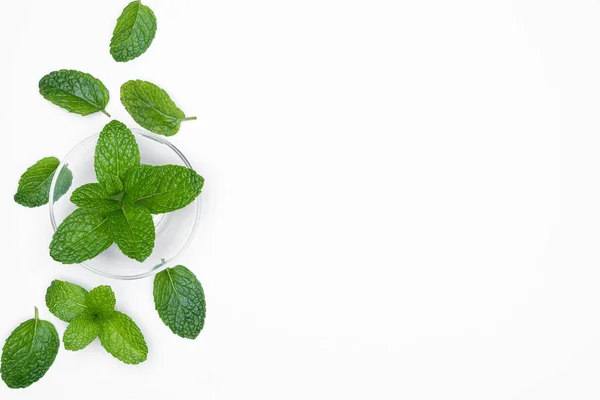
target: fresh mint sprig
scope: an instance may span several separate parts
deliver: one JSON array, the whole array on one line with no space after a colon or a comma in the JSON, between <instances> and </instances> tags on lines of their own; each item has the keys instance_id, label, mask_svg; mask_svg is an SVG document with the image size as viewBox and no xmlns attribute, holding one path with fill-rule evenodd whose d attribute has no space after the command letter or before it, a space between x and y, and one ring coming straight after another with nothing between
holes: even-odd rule
<instances>
[{"instance_id":1,"label":"fresh mint sprig","mask_svg":"<svg viewBox=\"0 0 600 400\"><path fill-rule=\"evenodd\" d=\"M50 253L53 259L65 264L80 263L96 256L115 243L126 256L141 262L151 255L155 241L155 229L152 215L172 212L187 206L200 194L205 180L193 170L182 166L171 165L153 166L140 164L140 152L134 136L128 128L119 121L113 120L105 126L99 136L95 151L94 166L98 182L86 184L76 189L71 196L71 201L80 208L67 217L57 229L50 245Z\"/></svg>"},{"instance_id":2,"label":"fresh mint sprig","mask_svg":"<svg viewBox=\"0 0 600 400\"><path fill-rule=\"evenodd\" d=\"M63 336L64 349L75 351L82 350L98 338L105 349L116 358L127 364L139 364L147 359L148 348L142 332L132 319L125 314L115 310L116 302L115 294L109 286L99 286L88 292L83 288L72 283L56 280L55 279L47 290L46 299L47 306L55 316L69 323Z\"/></svg>"}]
</instances>

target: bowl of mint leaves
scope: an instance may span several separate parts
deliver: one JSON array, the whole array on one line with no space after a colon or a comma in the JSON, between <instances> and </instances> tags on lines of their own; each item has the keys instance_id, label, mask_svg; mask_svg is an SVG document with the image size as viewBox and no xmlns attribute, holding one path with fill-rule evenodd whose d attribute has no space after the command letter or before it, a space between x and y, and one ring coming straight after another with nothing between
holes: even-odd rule
<instances>
[{"instance_id":1,"label":"bowl of mint leaves","mask_svg":"<svg viewBox=\"0 0 600 400\"><path fill-rule=\"evenodd\" d=\"M197 228L200 212L199 196L205 180L194 171L190 163L180 151L162 136L138 129L130 129L119 121L111 120L100 133L89 137L73 148L56 169L49 190L49 207L51 223L55 231L49 247L51 258L63 264L79 264L101 275L121 279L136 279L151 275L169 266L190 243Z\"/></svg>"}]
</instances>

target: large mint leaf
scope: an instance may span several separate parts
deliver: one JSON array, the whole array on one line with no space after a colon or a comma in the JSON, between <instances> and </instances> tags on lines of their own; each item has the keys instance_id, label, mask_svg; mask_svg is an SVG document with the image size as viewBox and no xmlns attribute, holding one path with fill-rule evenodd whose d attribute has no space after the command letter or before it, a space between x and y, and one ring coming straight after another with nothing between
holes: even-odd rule
<instances>
[{"instance_id":1,"label":"large mint leaf","mask_svg":"<svg viewBox=\"0 0 600 400\"><path fill-rule=\"evenodd\" d=\"M55 360L60 344L58 333L51 323L39 319L37 307L35 313L35 318L27 321L18 326L7 339L2 350L0 372L3 380L9 388L25 388L36 382L44 376Z\"/></svg>"},{"instance_id":2,"label":"large mint leaf","mask_svg":"<svg viewBox=\"0 0 600 400\"><path fill-rule=\"evenodd\" d=\"M71 112L85 116L100 111L110 117L110 115L105 109L109 99L109 92L102 82L89 74L74 70L58 70L50 73L42 78L39 83L39 91L42 96L53 103Z\"/></svg>"},{"instance_id":3,"label":"large mint leaf","mask_svg":"<svg viewBox=\"0 0 600 400\"><path fill-rule=\"evenodd\" d=\"M50 247L50 254L53 259L64 264L80 263L96 256L110 247L113 241L109 226L108 217L102 214L87 210L77 209L64 220L54 234Z\"/></svg>"},{"instance_id":4,"label":"large mint leaf","mask_svg":"<svg viewBox=\"0 0 600 400\"><path fill-rule=\"evenodd\" d=\"M54 280L48 288L46 294L45 301L50 312L58 318L66 322L70 322L79 315L88 310L86 303L87 290L80 286L66 281Z\"/></svg>"},{"instance_id":5,"label":"large mint leaf","mask_svg":"<svg viewBox=\"0 0 600 400\"><path fill-rule=\"evenodd\" d=\"M126 177L124 182L125 192L124 202L130 204L136 202L144 204L152 214L168 213L182 208L190 204L200 194L205 180L193 170L182 166L170 165L156 166L141 165L132 169Z\"/></svg>"},{"instance_id":6,"label":"large mint leaf","mask_svg":"<svg viewBox=\"0 0 600 400\"><path fill-rule=\"evenodd\" d=\"M147 50L151 44L155 36L157 28L157 23L156 18L152 10L148 7L141 4L141 1L133 1L125 7L117 21L110 44L110 52L116 62L125 62L137 58Z\"/></svg>"},{"instance_id":7,"label":"large mint leaf","mask_svg":"<svg viewBox=\"0 0 600 400\"><path fill-rule=\"evenodd\" d=\"M104 213L114 211L120 208L119 202L99 183L88 183L76 189L71 196L71 201L80 208Z\"/></svg>"},{"instance_id":8,"label":"large mint leaf","mask_svg":"<svg viewBox=\"0 0 600 400\"><path fill-rule=\"evenodd\" d=\"M145 205L138 203L125 204L121 210L111 213L109 216L111 230L114 240L125 255L138 261L142 262L151 254L154 246L155 236L155 228L152 215Z\"/></svg>"},{"instance_id":9,"label":"large mint leaf","mask_svg":"<svg viewBox=\"0 0 600 400\"><path fill-rule=\"evenodd\" d=\"M102 315L108 315L112 313L116 305L116 300L115 295L111 287L106 285L102 285L97 287L93 289L87 294L86 299L86 304L92 312Z\"/></svg>"},{"instance_id":10,"label":"large mint leaf","mask_svg":"<svg viewBox=\"0 0 600 400\"><path fill-rule=\"evenodd\" d=\"M154 281L154 297L155 307L162 321L176 334L184 338L195 339L203 328L206 314L206 305L203 289L199 281L191 271L182 265L179 265L173 268L169 268L157 274Z\"/></svg>"},{"instance_id":11,"label":"large mint leaf","mask_svg":"<svg viewBox=\"0 0 600 400\"><path fill-rule=\"evenodd\" d=\"M179 109L169 96L167 92L152 83L139 80L131 80L122 85L121 90L121 102L132 117L139 125L155 133L167 136L175 135L179 130L181 121L196 120L196 117L186 117L184 113Z\"/></svg>"},{"instance_id":12,"label":"large mint leaf","mask_svg":"<svg viewBox=\"0 0 600 400\"><path fill-rule=\"evenodd\" d=\"M129 169L140 164L140 155L138 146L134 136L128 128L122 123L114 119L106 125L101 132L95 149L94 166L98 182L103 185L110 195L118 192L120 183L125 176Z\"/></svg>"},{"instance_id":13,"label":"large mint leaf","mask_svg":"<svg viewBox=\"0 0 600 400\"><path fill-rule=\"evenodd\" d=\"M127 364L139 364L147 359L148 348L143 335L140 329L131 318L121 312L115 311L110 317L101 321L101 327L99 336L102 346L111 354L118 359Z\"/></svg>"},{"instance_id":14,"label":"large mint leaf","mask_svg":"<svg viewBox=\"0 0 600 400\"><path fill-rule=\"evenodd\" d=\"M63 342L66 350L75 351L81 350L88 346L98 335L100 331L100 324L98 319L90 312L86 312L76 317L67 327L63 335Z\"/></svg>"},{"instance_id":15,"label":"large mint leaf","mask_svg":"<svg viewBox=\"0 0 600 400\"><path fill-rule=\"evenodd\" d=\"M55 173L60 163L56 157L47 157L40 160L26 170L26 171L21 177L19 181L17 192L14 196L14 200L19 204L28 207L37 207L48 203L51 183ZM68 168L64 167L61 171L55 186L54 201L56 201L67 192L71 185L73 177L71 172Z\"/></svg>"}]
</instances>

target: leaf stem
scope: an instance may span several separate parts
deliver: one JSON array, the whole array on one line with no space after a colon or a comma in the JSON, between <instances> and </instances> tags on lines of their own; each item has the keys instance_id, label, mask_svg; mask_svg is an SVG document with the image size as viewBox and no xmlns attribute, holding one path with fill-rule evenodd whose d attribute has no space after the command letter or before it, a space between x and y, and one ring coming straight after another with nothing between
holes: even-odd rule
<instances>
[{"instance_id":1,"label":"leaf stem","mask_svg":"<svg viewBox=\"0 0 600 400\"><path fill-rule=\"evenodd\" d=\"M184 121L188 121L195 120L198 118L194 116L190 117L187 117L181 120Z\"/></svg>"},{"instance_id":2,"label":"leaf stem","mask_svg":"<svg viewBox=\"0 0 600 400\"><path fill-rule=\"evenodd\" d=\"M35 320L39 320L39 312L37 306L34 306L35 314Z\"/></svg>"},{"instance_id":3,"label":"leaf stem","mask_svg":"<svg viewBox=\"0 0 600 400\"><path fill-rule=\"evenodd\" d=\"M101 112L105 114L107 117L111 118L111 115L105 110L101 110Z\"/></svg>"}]
</instances>

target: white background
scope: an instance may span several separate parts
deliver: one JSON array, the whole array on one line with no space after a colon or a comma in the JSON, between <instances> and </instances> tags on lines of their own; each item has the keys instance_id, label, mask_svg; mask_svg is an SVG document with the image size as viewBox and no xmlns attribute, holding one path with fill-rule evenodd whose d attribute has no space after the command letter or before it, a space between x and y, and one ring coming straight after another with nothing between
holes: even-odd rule
<instances>
[{"instance_id":1,"label":"white background","mask_svg":"<svg viewBox=\"0 0 600 400\"><path fill-rule=\"evenodd\" d=\"M124 65L113 61L107 48L115 21L127 1L37 0L1 1L0 17L0 188L2 271L0 278L0 337L33 315L33 305L63 333L66 324L51 316L44 304L45 290L53 279L67 279L89 288L108 283L116 290L119 309L136 319L149 343L149 359L139 366L127 366L110 357L97 343L76 354L62 349L46 377L26 390L13 391L0 384L1 399L185 399L560 399L598 399L600 390L600 3L595 0L361 0L248 1L146 0L158 16L158 35L146 55ZM71 147L109 122L103 114L85 117L69 114L40 97L36 84L47 72L63 68L80 69L101 78L113 95L107 110L116 118L135 126L118 101L119 86L128 79L148 79L166 89L185 112L199 117L197 122L186 122L173 140L206 179L201 226L193 245L178 261L195 271L205 287L208 306L206 326L197 341L182 340L164 327L154 310L151 279L128 282L108 280L76 266L61 266L50 259L47 248L52 232L46 207L28 210L12 202L20 174L41 156L64 156Z\"/></svg>"}]
</instances>

